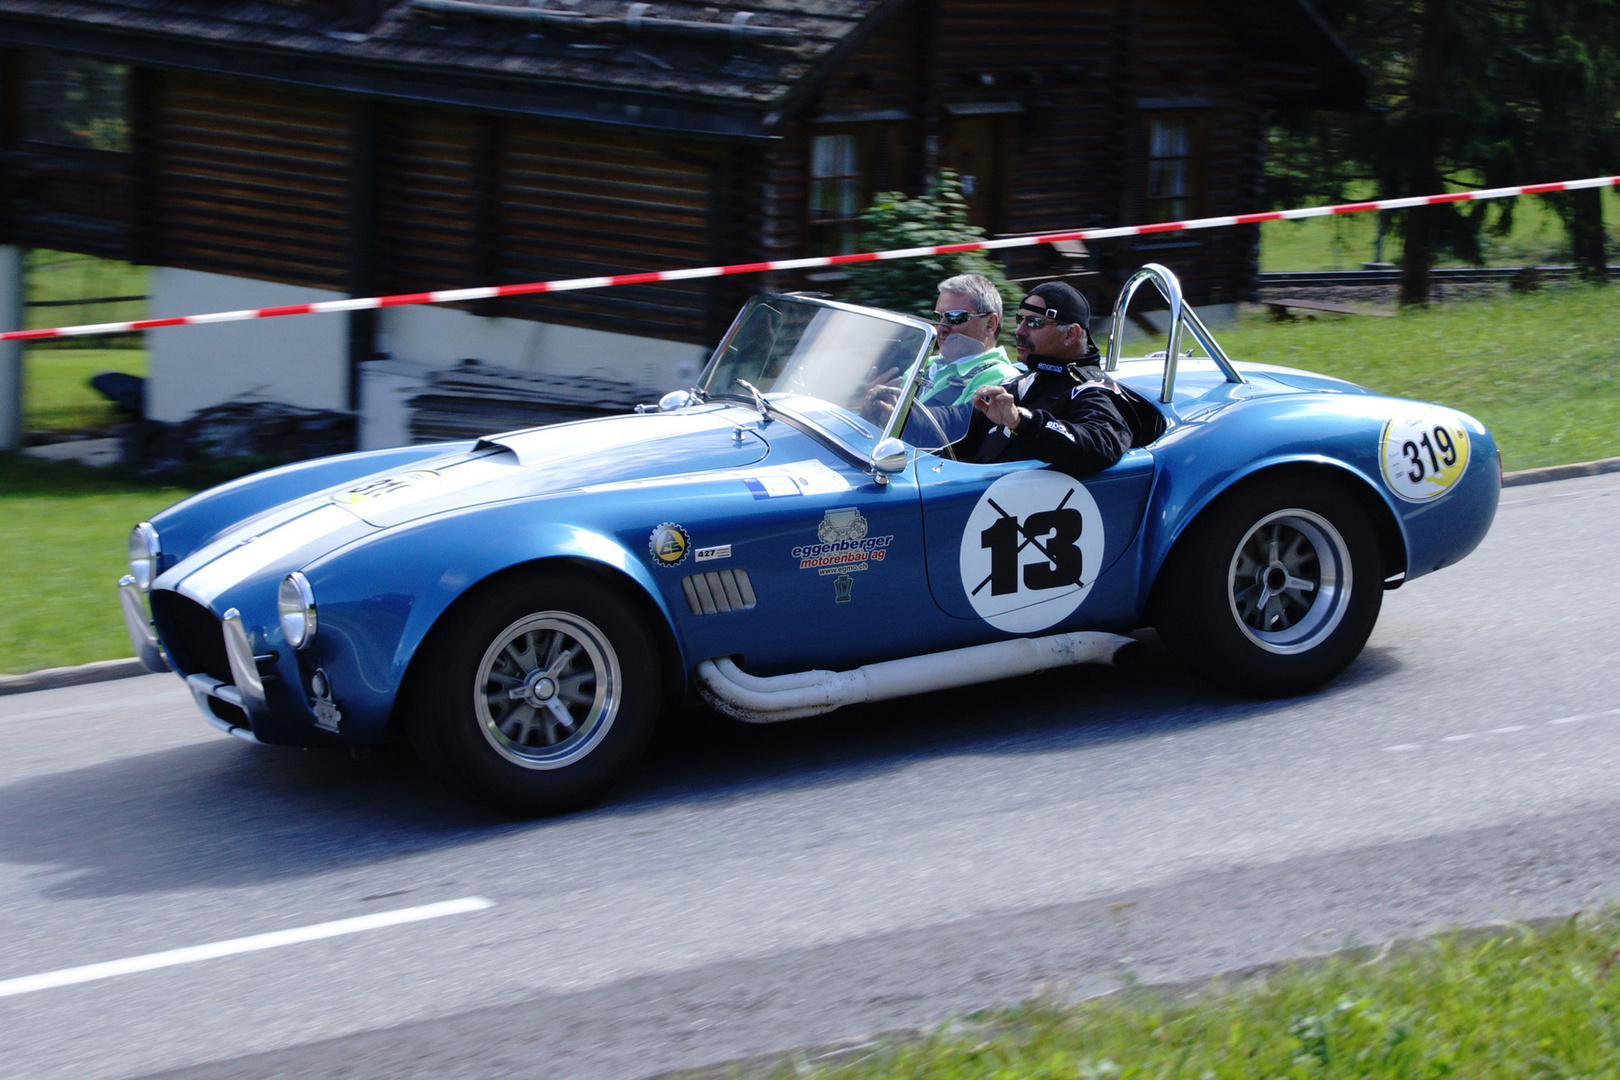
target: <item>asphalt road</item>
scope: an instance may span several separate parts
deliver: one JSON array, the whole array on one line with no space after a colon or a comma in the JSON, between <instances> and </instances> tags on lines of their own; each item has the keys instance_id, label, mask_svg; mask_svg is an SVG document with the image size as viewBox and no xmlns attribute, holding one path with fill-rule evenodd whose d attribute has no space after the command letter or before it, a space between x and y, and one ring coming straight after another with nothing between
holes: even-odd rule
<instances>
[{"instance_id":1,"label":"asphalt road","mask_svg":"<svg viewBox=\"0 0 1620 1080\"><path fill-rule=\"evenodd\" d=\"M1390 594L1370 646L1348 673L1320 694L1280 703L1236 699L1182 678L1157 651L1132 670L1083 670L757 730L696 717L665 731L649 760L596 811L539 823L503 822L438 791L403 752L349 757L248 747L205 726L173 676L161 676L0 698L0 1076L39 1077L457 1077L634 1078L689 1066L915 1025L1055 987L1090 993L1132 978L1163 981L1465 924L1568 913L1620 894L1620 561L1620 474L1509 489L1491 537L1465 563ZM470 897L493 901L484 909L39 990L10 979Z\"/></svg>"}]
</instances>

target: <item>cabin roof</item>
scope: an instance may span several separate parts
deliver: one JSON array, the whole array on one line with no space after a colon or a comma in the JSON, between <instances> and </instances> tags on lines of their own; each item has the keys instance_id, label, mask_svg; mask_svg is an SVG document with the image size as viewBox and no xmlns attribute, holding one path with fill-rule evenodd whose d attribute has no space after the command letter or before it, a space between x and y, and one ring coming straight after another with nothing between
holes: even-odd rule
<instances>
[{"instance_id":1,"label":"cabin roof","mask_svg":"<svg viewBox=\"0 0 1620 1080\"><path fill-rule=\"evenodd\" d=\"M0 0L0 43L64 49L147 65L247 76L374 96L721 135L768 136L816 82L891 13L902 0L383 0ZM1320 69L1315 104L1344 105L1359 98L1359 69L1303 0L1209 0L1258 60L1282 59Z\"/></svg>"}]
</instances>

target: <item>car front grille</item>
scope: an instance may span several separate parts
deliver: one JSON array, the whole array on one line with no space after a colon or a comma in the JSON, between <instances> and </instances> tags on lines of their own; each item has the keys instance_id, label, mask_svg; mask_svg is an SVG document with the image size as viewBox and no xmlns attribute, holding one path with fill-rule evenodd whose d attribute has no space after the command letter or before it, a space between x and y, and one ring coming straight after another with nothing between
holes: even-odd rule
<instances>
[{"instance_id":1,"label":"car front grille","mask_svg":"<svg viewBox=\"0 0 1620 1080\"><path fill-rule=\"evenodd\" d=\"M233 682L220 621L208 608L170 590L158 589L150 594L154 618L166 649L178 670L183 674L205 674L226 683Z\"/></svg>"},{"instance_id":2,"label":"car front grille","mask_svg":"<svg viewBox=\"0 0 1620 1080\"><path fill-rule=\"evenodd\" d=\"M692 615L710 615L754 608L758 602L746 569L728 569L720 571L689 576L681 582Z\"/></svg>"}]
</instances>

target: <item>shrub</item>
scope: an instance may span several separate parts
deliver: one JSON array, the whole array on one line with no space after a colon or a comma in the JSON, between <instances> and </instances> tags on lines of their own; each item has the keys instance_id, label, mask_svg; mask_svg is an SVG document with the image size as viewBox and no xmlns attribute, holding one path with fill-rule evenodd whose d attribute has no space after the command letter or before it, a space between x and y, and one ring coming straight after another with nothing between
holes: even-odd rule
<instances>
[{"instance_id":1,"label":"shrub","mask_svg":"<svg viewBox=\"0 0 1620 1080\"><path fill-rule=\"evenodd\" d=\"M960 182L951 170L943 170L928 191L913 198L899 192L880 193L861 216L860 250L888 250L971 242L986 238L983 229L968 223ZM962 252L944 255L849 265L850 282L842 297L851 301L932 318L939 282L958 273L979 273L991 278L1003 296L1007 311L1016 307L1024 292L1007 280L1002 269L983 252Z\"/></svg>"}]
</instances>

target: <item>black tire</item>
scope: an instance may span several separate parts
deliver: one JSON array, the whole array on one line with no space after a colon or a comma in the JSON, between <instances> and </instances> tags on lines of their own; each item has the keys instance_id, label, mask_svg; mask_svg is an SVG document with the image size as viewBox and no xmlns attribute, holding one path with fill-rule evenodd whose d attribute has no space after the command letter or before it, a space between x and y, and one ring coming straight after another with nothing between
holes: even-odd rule
<instances>
[{"instance_id":1,"label":"black tire","mask_svg":"<svg viewBox=\"0 0 1620 1080\"><path fill-rule=\"evenodd\" d=\"M1365 646L1381 607L1384 574L1378 539L1364 507L1339 481L1294 475L1259 480L1221 498L1203 512L1176 546L1155 591L1155 619L1161 638L1179 661L1208 682L1240 692L1264 696L1294 695L1313 689L1342 672Z\"/></svg>"},{"instance_id":2,"label":"black tire","mask_svg":"<svg viewBox=\"0 0 1620 1080\"><path fill-rule=\"evenodd\" d=\"M659 648L641 612L608 584L590 575L548 572L502 581L463 602L431 639L408 728L413 748L428 768L476 798L525 817L561 813L584 806L625 773L644 748L658 719L663 693Z\"/></svg>"}]
</instances>

